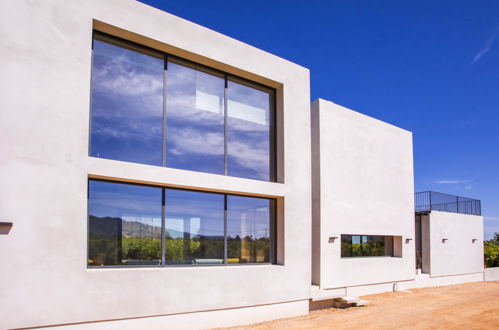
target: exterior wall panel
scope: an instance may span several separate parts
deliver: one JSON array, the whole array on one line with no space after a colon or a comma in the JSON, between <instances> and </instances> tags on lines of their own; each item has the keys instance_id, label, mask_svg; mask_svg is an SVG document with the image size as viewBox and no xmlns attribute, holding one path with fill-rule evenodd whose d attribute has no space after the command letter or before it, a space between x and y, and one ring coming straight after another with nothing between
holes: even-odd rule
<instances>
[{"instance_id":1,"label":"exterior wall panel","mask_svg":"<svg viewBox=\"0 0 499 330\"><path fill-rule=\"evenodd\" d=\"M315 214L320 214L320 237L314 236L314 251L320 250L320 287L325 289L396 281L411 280L415 274L413 178L412 139L411 133L324 100L320 99L312 103L312 117L318 117L320 124L320 144L314 141L313 148L319 148L320 160L320 169L314 168L313 177L321 180L314 180L314 194L320 194L320 210L314 210ZM362 235L381 235L398 236L397 254L402 257L371 257L341 258L341 234ZM319 268L314 266L314 273Z\"/></svg>"},{"instance_id":2,"label":"exterior wall panel","mask_svg":"<svg viewBox=\"0 0 499 330\"><path fill-rule=\"evenodd\" d=\"M0 237L0 262L4 265L0 277L3 287L0 297L2 327L11 328L192 312L308 300L310 293L310 245L311 211L310 158L302 156L310 154L309 71L304 68L200 26L135 1L74 1L50 0L41 2L23 1L2 1L0 8L6 15L0 23L0 58L2 62L0 128L2 135L0 142L0 217L15 223L10 233ZM88 157L91 55L92 33L93 28L232 73L277 89L278 133L279 183L266 182ZM194 189L278 198L278 265L236 266L214 266L173 268L87 269L87 185L89 177L120 180Z\"/></svg>"},{"instance_id":3,"label":"exterior wall panel","mask_svg":"<svg viewBox=\"0 0 499 330\"><path fill-rule=\"evenodd\" d=\"M470 215L447 212L432 211L429 215L430 233L430 273L431 277L451 275L457 275L483 272L483 217L479 216Z\"/></svg>"}]
</instances>

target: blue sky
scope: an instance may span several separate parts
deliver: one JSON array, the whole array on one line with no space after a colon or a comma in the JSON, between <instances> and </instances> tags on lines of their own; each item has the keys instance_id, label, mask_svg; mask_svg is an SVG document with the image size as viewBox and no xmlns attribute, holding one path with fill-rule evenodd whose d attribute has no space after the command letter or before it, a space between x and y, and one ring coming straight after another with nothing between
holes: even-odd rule
<instances>
[{"instance_id":1,"label":"blue sky","mask_svg":"<svg viewBox=\"0 0 499 330\"><path fill-rule=\"evenodd\" d=\"M323 98L411 131L414 135L415 191L432 190L481 199L485 225L485 237L489 238L499 229L499 1L373 1L298 1L294 0L254 1L142 1L151 5L252 45L311 69L311 99Z\"/></svg>"}]
</instances>

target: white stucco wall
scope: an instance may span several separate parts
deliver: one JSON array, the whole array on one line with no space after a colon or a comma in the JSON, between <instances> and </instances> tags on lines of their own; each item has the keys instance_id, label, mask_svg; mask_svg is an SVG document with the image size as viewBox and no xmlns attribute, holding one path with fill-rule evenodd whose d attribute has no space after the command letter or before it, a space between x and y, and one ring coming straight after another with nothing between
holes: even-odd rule
<instances>
[{"instance_id":1,"label":"white stucco wall","mask_svg":"<svg viewBox=\"0 0 499 330\"><path fill-rule=\"evenodd\" d=\"M447 212L432 211L428 216L429 220L430 234L429 242L430 246L430 268L429 270L431 277L477 273L483 272L484 263L483 248L483 217L479 216L470 215ZM473 239L477 240L473 243Z\"/></svg>"},{"instance_id":2,"label":"white stucco wall","mask_svg":"<svg viewBox=\"0 0 499 330\"><path fill-rule=\"evenodd\" d=\"M320 134L312 136L313 161L314 203L314 222L320 225L313 238L313 252L320 251L320 257L314 260L313 270L315 279L320 282L320 288L331 288L410 280L415 276L413 176L412 133L324 100L319 99L312 103L312 122L320 129ZM401 244L402 257L341 258L341 234L380 235L399 236L398 240ZM333 242L329 242L329 237L339 237ZM316 162L320 153L320 167Z\"/></svg>"},{"instance_id":3,"label":"white stucco wall","mask_svg":"<svg viewBox=\"0 0 499 330\"><path fill-rule=\"evenodd\" d=\"M492 268L486 268L484 271L484 281L499 281L499 267L496 267Z\"/></svg>"},{"instance_id":4,"label":"white stucco wall","mask_svg":"<svg viewBox=\"0 0 499 330\"><path fill-rule=\"evenodd\" d=\"M310 296L311 216L310 158L303 156L310 154L309 75L308 70L233 39L135 1L63 0L29 1L0 1L0 11L4 14L0 23L0 105L0 221L12 221L14 225L9 235L0 235L1 292L0 297L0 328L10 328L192 312L307 300ZM114 34L269 85L277 89L280 184L100 159L88 158L89 114L92 26ZM201 267L185 268L87 269L87 181L89 176L206 190L222 191L279 198L278 259L281 265ZM298 304L294 311L304 313L306 304Z\"/></svg>"}]
</instances>

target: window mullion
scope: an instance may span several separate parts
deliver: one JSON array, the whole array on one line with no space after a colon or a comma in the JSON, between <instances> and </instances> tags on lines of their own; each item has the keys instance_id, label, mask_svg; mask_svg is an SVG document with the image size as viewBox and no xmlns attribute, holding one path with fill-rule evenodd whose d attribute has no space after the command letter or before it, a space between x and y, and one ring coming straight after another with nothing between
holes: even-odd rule
<instances>
[{"instance_id":1,"label":"window mullion","mask_svg":"<svg viewBox=\"0 0 499 330\"><path fill-rule=\"evenodd\" d=\"M227 211L227 194L224 194L224 264L228 264L227 257L228 259L228 245L227 247L228 241L227 237L228 235L228 227L227 220L228 222Z\"/></svg>"},{"instance_id":2,"label":"window mullion","mask_svg":"<svg viewBox=\"0 0 499 330\"><path fill-rule=\"evenodd\" d=\"M228 77L229 76L225 75L224 96L224 175L228 176L228 157L227 138L228 126L227 128L228 122L228 99L227 101L228 95Z\"/></svg>"},{"instance_id":3,"label":"window mullion","mask_svg":"<svg viewBox=\"0 0 499 330\"><path fill-rule=\"evenodd\" d=\"M168 67L168 57L165 53L164 58L164 62L163 85L163 107L162 128L163 126L162 135L162 166L166 168L166 136L167 122L166 118L167 110L167 89Z\"/></svg>"},{"instance_id":4,"label":"window mullion","mask_svg":"<svg viewBox=\"0 0 499 330\"><path fill-rule=\"evenodd\" d=\"M161 265L164 266L166 265L166 247L165 243L166 219L166 197L165 188L162 188L162 203L161 224Z\"/></svg>"}]
</instances>

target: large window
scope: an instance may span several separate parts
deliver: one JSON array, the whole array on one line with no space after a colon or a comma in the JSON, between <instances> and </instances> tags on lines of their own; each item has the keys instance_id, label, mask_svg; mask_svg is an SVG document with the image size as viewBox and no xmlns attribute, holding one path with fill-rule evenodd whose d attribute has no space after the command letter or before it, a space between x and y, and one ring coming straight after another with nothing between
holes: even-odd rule
<instances>
[{"instance_id":1,"label":"large window","mask_svg":"<svg viewBox=\"0 0 499 330\"><path fill-rule=\"evenodd\" d=\"M358 257L381 256L387 256L394 257L394 243L393 236L378 236L356 235L341 235L341 257Z\"/></svg>"},{"instance_id":2,"label":"large window","mask_svg":"<svg viewBox=\"0 0 499 330\"><path fill-rule=\"evenodd\" d=\"M93 45L91 133L90 138L90 155L95 157L225 175L275 182L275 93L273 89L162 53L96 33Z\"/></svg>"},{"instance_id":3,"label":"large window","mask_svg":"<svg viewBox=\"0 0 499 330\"><path fill-rule=\"evenodd\" d=\"M88 214L88 266L123 266L154 265L158 266L181 265L253 264L275 262L275 200L269 199L157 187L93 180L89 180Z\"/></svg>"}]
</instances>

